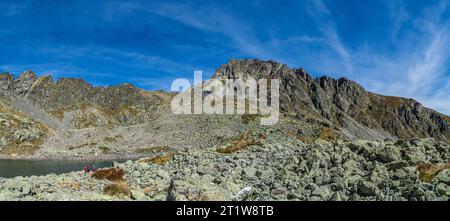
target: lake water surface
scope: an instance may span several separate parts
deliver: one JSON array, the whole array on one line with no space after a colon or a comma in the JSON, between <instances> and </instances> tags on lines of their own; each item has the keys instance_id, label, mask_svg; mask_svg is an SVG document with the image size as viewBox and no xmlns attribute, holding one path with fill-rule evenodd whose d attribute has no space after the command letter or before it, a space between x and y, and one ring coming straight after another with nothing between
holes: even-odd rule
<instances>
[{"instance_id":1,"label":"lake water surface","mask_svg":"<svg viewBox=\"0 0 450 221\"><path fill-rule=\"evenodd\" d=\"M111 167L114 161L75 161L53 160L20 160L0 159L0 177L9 178L13 177L20 176L44 175L52 173L57 174L65 173L75 171L83 171L86 164L91 170L93 165L97 168L107 167ZM124 162L124 160L118 160L115 162Z\"/></svg>"}]
</instances>

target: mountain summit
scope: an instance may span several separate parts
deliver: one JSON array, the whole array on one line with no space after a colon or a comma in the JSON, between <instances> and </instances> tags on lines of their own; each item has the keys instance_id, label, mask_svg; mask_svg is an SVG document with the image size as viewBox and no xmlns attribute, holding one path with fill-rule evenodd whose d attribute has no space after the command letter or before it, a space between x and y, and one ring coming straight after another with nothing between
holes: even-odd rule
<instances>
[{"instance_id":1,"label":"mountain summit","mask_svg":"<svg viewBox=\"0 0 450 221\"><path fill-rule=\"evenodd\" d=\"M256 79L280 79L280 104L281 110L284 114L312 122L316 122L328 127L338 127L342 133L349 137L356 137L368 139L397 138L433 137L439 140L450 140L449 117L445 115L424 107L418 102L412 99L374 94L366 90L355 82L345 78L335 79L325 76L314 78L302 69L292 69L285 65L272 61L264 61L251 59L233 60L219 68L213 78L236 79L251 76Z\"/></svg>"}]
</instances>

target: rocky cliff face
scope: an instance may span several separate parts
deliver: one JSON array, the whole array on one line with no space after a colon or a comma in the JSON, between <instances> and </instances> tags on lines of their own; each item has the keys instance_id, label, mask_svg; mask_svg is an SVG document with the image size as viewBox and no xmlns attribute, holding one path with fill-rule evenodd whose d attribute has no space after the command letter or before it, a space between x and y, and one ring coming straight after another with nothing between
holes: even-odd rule
<instances>
[{"instance_id":1,"label":"rocky cliff face","mask_svg":"<svg viewBox=\"0 0 450 221\"><path fill-rule=\"evenodd\" d=\"M16 111L9 106L8 102L0 99L0 154L8 154L12 155L27 154L33 154L39 147L42 143L44 138L47 133L47 127L20 112Z\"/></svg>"},{"instance_id":2,"label":"rocky cliff face","mask_svg":"<svg viewBox=\"0 0 450 221\"><path fill-rule=\"evenodd\" d=\"M392 137L410 138L415 137L433 137L440 140L450 140L449 117L424 107L417 101L410 99L378 95L367 91L358 84L345 78L335 79L328 77L313 78L302 69L292 69L282 64L271 61L250 60L233 60L219 68L213 78L218 79L230 79L245 78L250 75L256 79L280 79L280 106L283 113L310 121L319 123L328 127L339 127L343 133L350 137L355 136L370 139L376 139Z\"/></svg>"},{"instance_id":3,"label":"rocky cliff face","mask_svg":"<svg viewBox=\"0 0 450 221\"><path fill-rule=\"evenodd\" d=\"M44 76L39 78L32 72L23 72L16 80L11 74L0 74L0 95L6 99L15 101L18 98L24 99L32 105L34 105L60 120L65 126L79 128L94 127L115 126L119 125L124 126L148 122L153 118L155 113L159 107L164 106L170 95L157 92L149 92L139 89L132 85L128 84L123 84L118 86L104 87L94 87L88 83L81 79L69 78L62 78L55 82L50 76Z\"/></svg>"}]
</instances>

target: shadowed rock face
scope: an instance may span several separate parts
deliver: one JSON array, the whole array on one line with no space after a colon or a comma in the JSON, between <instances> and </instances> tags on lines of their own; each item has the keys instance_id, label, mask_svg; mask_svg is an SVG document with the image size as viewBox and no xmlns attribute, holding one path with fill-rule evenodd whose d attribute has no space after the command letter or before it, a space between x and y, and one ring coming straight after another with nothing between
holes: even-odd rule
<instances>
[{"instance_id":1,"label":"shadowed rock face","mask_svg":"<svg viewBox=\"0 0 450 221\"><path fill-rule=\"evenodd\" d=\"M302 69L292 69L282 64L271 61L249 60L233 60L219 68L213 78L234 79L251 76L256 79L267 78L280 79L280 106L283 112L300 118L304 118L310 121L316 121L327 126L334 125L354 134L358 128L368 128L372 129L367 138L377 138L393 136L402 138L423 137L433 137L440 140L450 140L449 117L424 107L414 99L378 95L367 91L358 84L350 80L343 78L337 80L326 76L314 79Z\"/></svg>"}]
</instances>

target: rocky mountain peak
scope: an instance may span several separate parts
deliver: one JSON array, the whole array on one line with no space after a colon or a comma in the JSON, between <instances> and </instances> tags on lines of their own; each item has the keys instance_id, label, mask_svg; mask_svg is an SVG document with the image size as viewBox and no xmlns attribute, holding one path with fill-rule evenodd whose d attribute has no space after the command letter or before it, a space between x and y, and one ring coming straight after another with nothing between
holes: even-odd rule
<instances>
[{"instance_id":1,"label":"rocky mountain peak","mask_svg":"<svg viewBox=\"0 0 450 221\"><path fill-rule=\"evenodd\" d=\"M0 81L12 81L14 78L14 76L8 72L2 72L4 73L0 73Z\"/></svg>"},{"instance_id":2,"label":"rocky mountain peak","mask_svg":"<svg viewBox=\"0 0 450 221\"><path fill-rule=\"evenodd\" d=\"M302 69L292 69L286 65L271 61L265 61L254 59L244 59L242 60L232 60L219 68L213 78L245 78L250 75L256 79L267 78L280 78L280 105L282 112L312 121L321 122L325 125L339 127L349 134L361 134L361 130L369 131L364 138L373 139L385 138L390 136L407 138L416 137L432 137L442 140L450 140L449 120L446 116L424 107L417 100L380 95L369 92L356 82L345 78L336 79L326 76L314 78Z\"/></svg>"},{"instance_id":3,"label":"rocky mountain peak","mask_svg":"<svg viewBox=\"0 0 450 221\"><path fill-rule=\"evenodd\" d=\"M277 74L277 70L279 70L287 67L286 65L273 61L264 61L256 59L246 59L238 60L234 59L223 65L217 70L213 78L226 78L230 79L245 78L248 74L257 79L270 77L269 75Z\"/></svg>"},{"instance_id":4,"label":"rocky mountain peak","mask_svg":"<svg viewBox=\"0 0 450 221\"><path fill-rule=\"evenodd\" d=\"M37 79L37 75L33 72L31 70L27 70L29 71L26 71L20 74L18 80L27 81L33 81Z\"/></svg>"}]
</instances>

